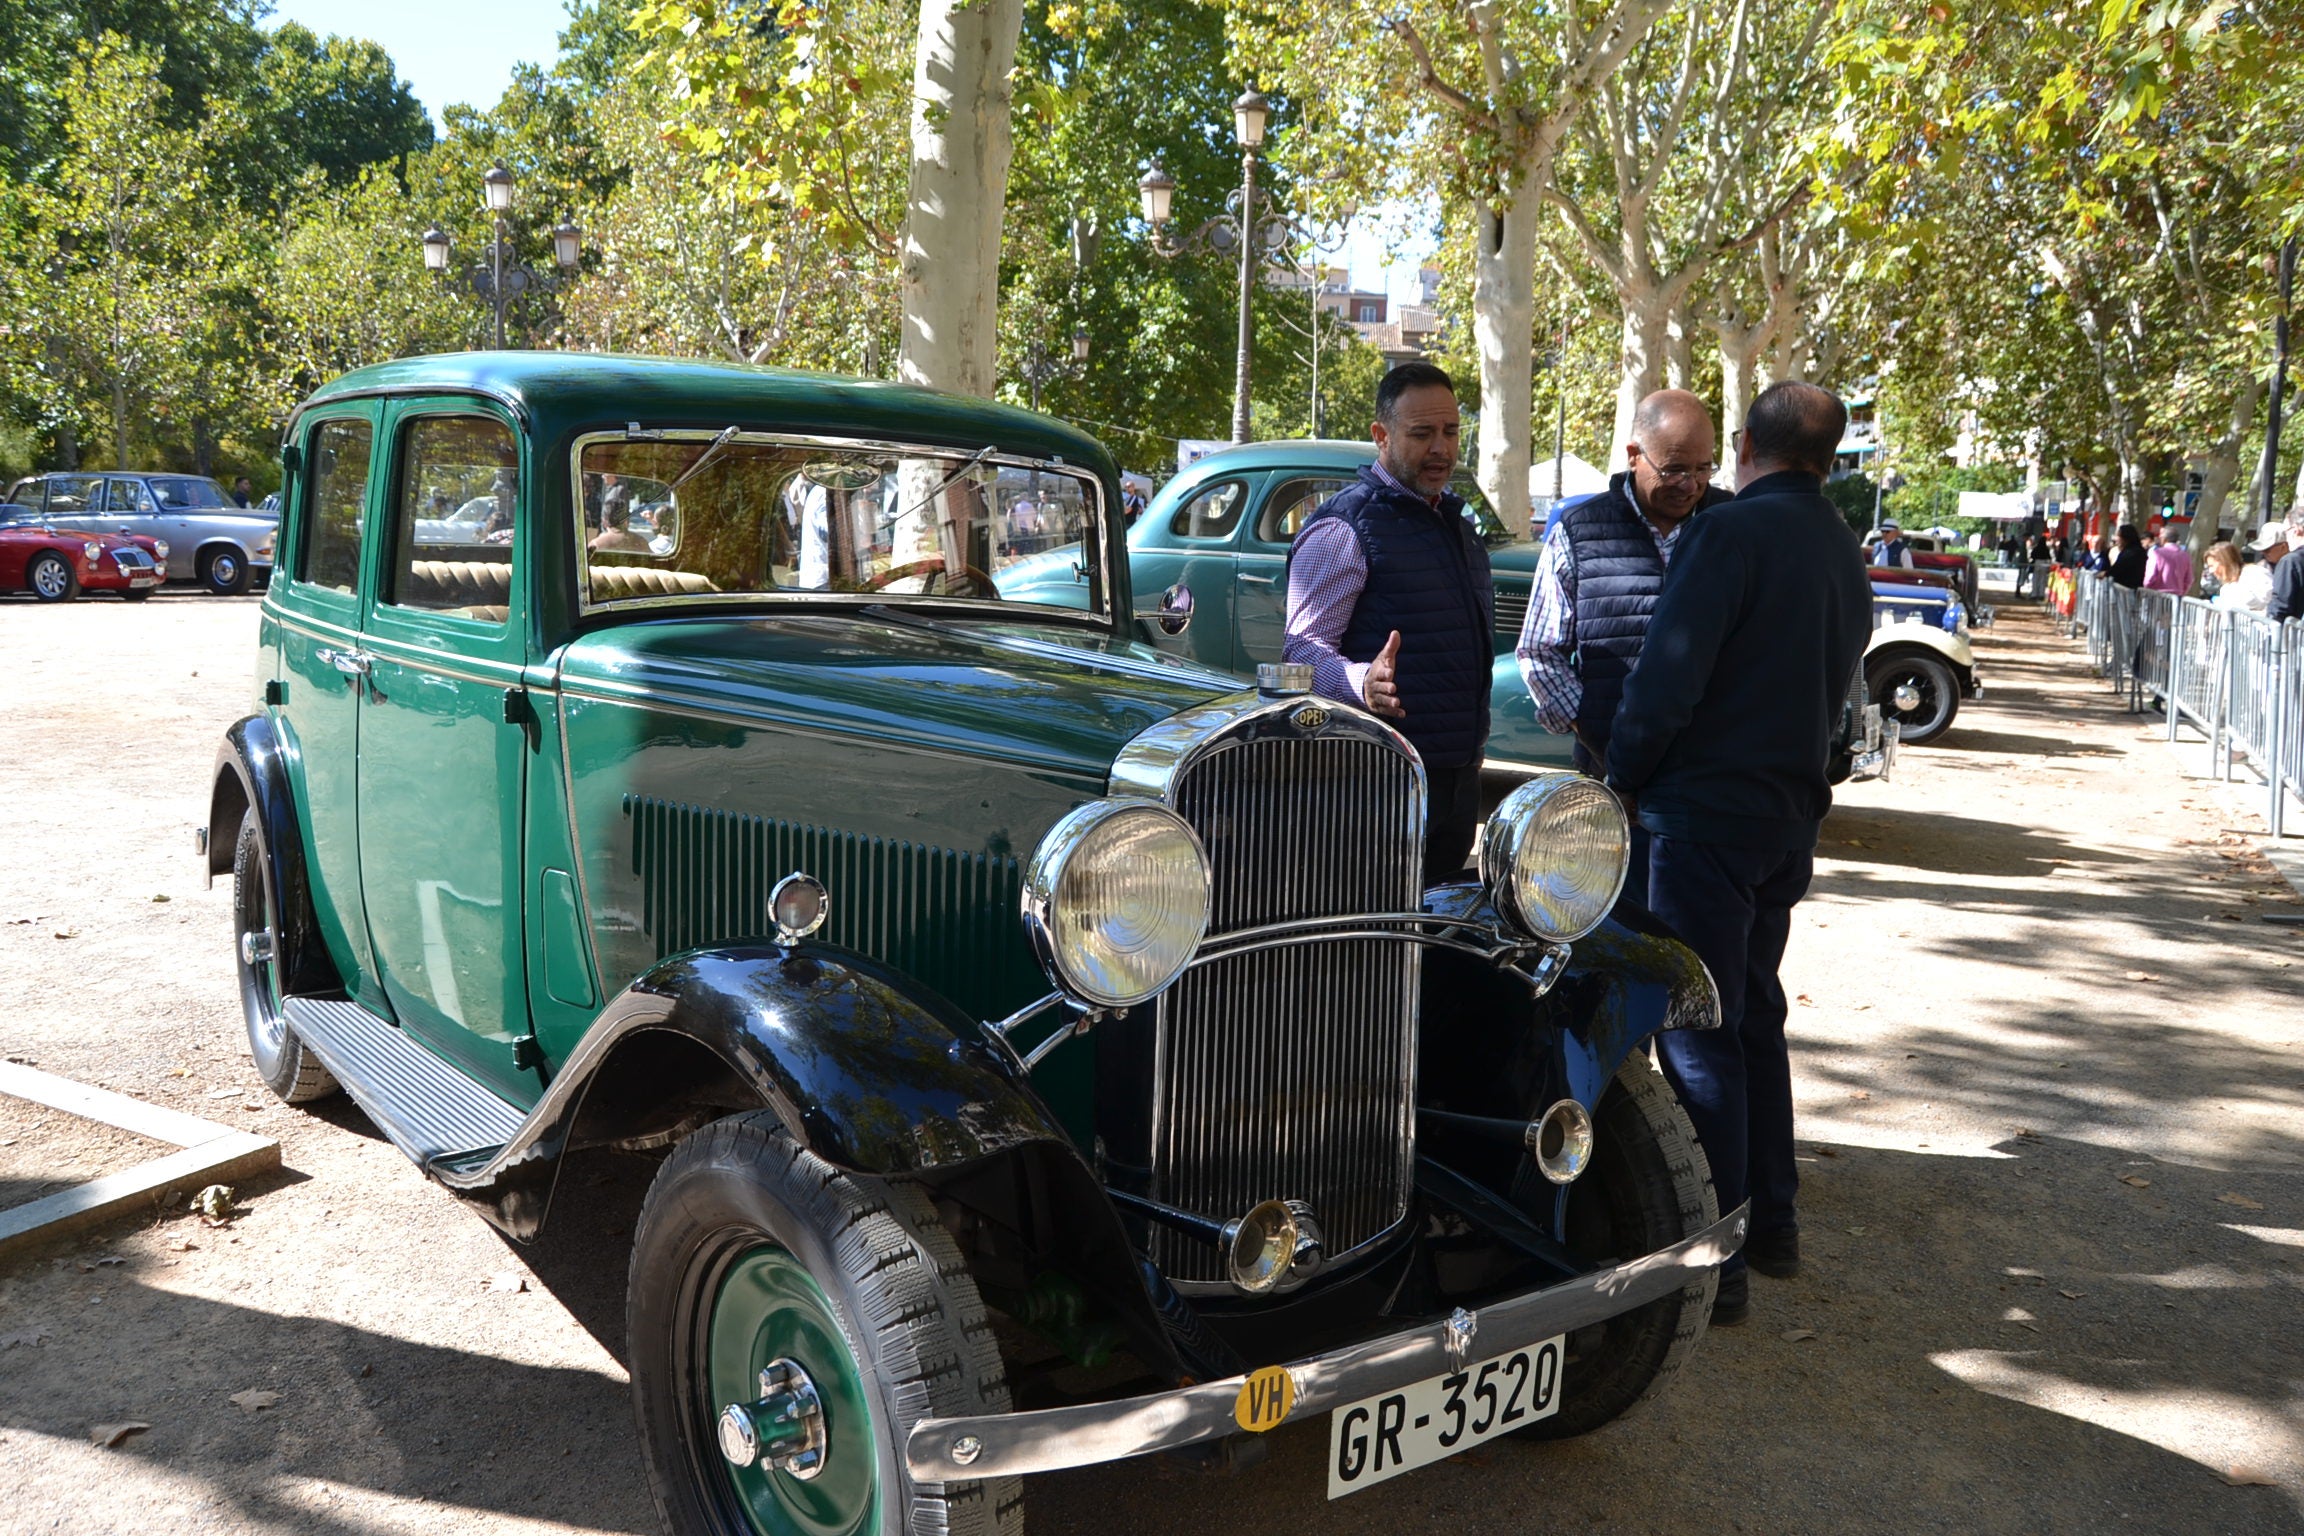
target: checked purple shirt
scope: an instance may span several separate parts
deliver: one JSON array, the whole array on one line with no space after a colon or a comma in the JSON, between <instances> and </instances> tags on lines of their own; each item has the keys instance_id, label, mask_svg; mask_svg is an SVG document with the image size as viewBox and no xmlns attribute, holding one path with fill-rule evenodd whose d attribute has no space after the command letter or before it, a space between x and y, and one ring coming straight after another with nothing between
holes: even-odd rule
<instances>
[{"instance_id":1,"label":"checked purple shirt","mask_svg":"<svg viewBox=\"0 0 2304 1536\"><path fill-rule=\"evenodd\" d=\"M1331 518L1309 523L1296 537L1290 559L1282 661L1310 663L1314 669L1314 690L1321 695L1364 707L1363 685L1370 663L1348 661L1338 648L1367 580L1366 558L1356 533L1341 519ZM1398 481L1379 460L1371 465L1375 476L1391 488L1415 497L1420 494ZM1420 498L1437 505L1436 496Z\"/></svg>"},{"instance_id":2,"label":"checked purple shirt","mask_svg":"<svg viewBox=\"0 0 2304 1536\"><path fill-rule=\"evenodd\" d=\"M1583 692L1575 661L1576 572L1570 539L1557 523L1545 541L1533 581L1530 604L1516 651L1522 676L1529 689L1539 724L1556 735L1572 735ZM1660 535L1644 517L1640 520L1656 540L1660 559L1668 570L1675 546L1687 519Z\"/></svg>"}]
</instances>

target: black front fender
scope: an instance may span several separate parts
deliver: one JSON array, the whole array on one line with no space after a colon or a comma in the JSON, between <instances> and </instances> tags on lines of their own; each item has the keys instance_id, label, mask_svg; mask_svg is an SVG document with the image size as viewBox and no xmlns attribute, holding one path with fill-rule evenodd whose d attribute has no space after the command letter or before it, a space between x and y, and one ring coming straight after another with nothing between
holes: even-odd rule
<instances>
[{"instance_id":1,"label":"black front fender","mask_svg":"<svg viewBox=\"0 0 2304 1536\"><path fill-rule=\"evenodd\" d=\"M1436 950L1425 959L1419 1103L1477 1115L1524 1118L1558 1097L1572 1097L1592 1109L1623 1063L1661 1029L1718 1027L1718 993L1702 962L1658 919L1626 900L1593 932L1574 942L1560 978L1539 998L1520 979L1474 957ZM1454 886L1432 892L1426 909L1489 923L1499 920L1476 887Z\"/></svg>"},{"instance_id":2,"label":"black front fender","mask_svg":"<svg viewBox=\"0 0 2304 1536\"><path fill-rule=\"evenodd\" d=\"M432 1167L435 1177L487 1208L492 1220L517 1237L533 1236L545 1219L554 1173L580 1124L587 1143L669 1131L679 1109L727 1112L763 1105L772 1108L797 1140L837 1167L873 1176L920 1175L1035 1142L1070 1144L1061 1127L1010 1062L984 1041L979 1026L888 968L846 950L814 944L741 946L690 952L664 961L611 1001L555 1075L515 1139L485 1159Z\"/></svg>"},{"instance_id":3,"label":"black front fender","mask_svg":"<svg viewBox=\"0 0 2304 1536\"><path fill-rule=\"evenodd\" d=\"M236 843L244 815L253 809L261 844L268 897L278 934L281 987L285 994L321 997L341 991L342 983L321 935L309 886L303 841L293 795L289 751L270 715L246 717L228 728L219 749L212 781L204 871L209 879L232 871Z\"/></svg>"}]
</instances>

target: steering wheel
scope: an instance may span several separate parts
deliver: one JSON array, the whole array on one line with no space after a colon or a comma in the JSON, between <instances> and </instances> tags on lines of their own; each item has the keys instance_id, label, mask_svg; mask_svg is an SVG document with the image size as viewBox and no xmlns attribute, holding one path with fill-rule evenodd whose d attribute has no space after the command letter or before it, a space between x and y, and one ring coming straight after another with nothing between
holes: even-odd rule
<instances>
[{"instance_id":1,"label":"steering wheel","mask_svg":"<svg viewBox=\"0 0 2304 1536\"><path fill-rule=\"evenodd\" d=\"M882 591L895 583L915 577L939 576L941 589L949 594L954 588L951 569L941 557L927 557L889 570L860 584L860 591ZM960 581L970 584L979 595L997 596L997 585L989 574L973 566L963 564L958 573ZM934 591L935 587L924 581L922 592Z\"/></svg>"}]
</instances>

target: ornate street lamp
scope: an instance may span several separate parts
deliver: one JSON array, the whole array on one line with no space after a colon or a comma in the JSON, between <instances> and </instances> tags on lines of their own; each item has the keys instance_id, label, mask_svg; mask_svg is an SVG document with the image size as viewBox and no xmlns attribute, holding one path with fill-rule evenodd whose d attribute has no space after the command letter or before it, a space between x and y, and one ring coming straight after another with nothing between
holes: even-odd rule
<instances>
[{"instance_id":1,"label":"ornate street lamp","mask_svg":"<svg viewBox=\"0 0 2304 1536\"><path fill-rule=\"evenodd\" d=\"M1253 294L1258 262L1272 258L1297 239L1321 244L1320 231L1272 209L1257 180L1261 148L1270 114L1268 99L1251 89L1234 102L1236 140L1242 151L1242 183L1226 197L1226 213L1212 217L1189 234L1179 237L1168 233L1176 182L1155 162L1138 184L1144 218L1152 230L1151 249L1163 258L1173 258L1199 245L1226 255L1236 247L1239 255L1238 336L1232 441L1246 442L1250 434L1253 332ZM1315 273L1315 311L1317 307L1317 277Z\"/></svg>"},{"instance_id":2,"label":"ornate street lamp","mask_svg":"<svg viewBox=\"0 0 2304 1536\"><path fill-rule=\"evenodd\" d=\"M574 274L581 257L582 232L573 222L564 221L550 232L557 273L541 272L519 261L509 250L505 215L513 205L515 184L511 173L498 164L482 175L484 205L493 218L494 236L478 262L463 271L451 273L451 240L438 226L428 229L421 238L426 268L468 288L492 305L494 346L503 349L506 311L509 301L531 291L552 291Z\"/></svg>"},{"instance_id":3,"label":"ornate street lamp","mask_svg":"<svg viewBox=\"0 0 2304 1536\"><path fill-rule=\"evenodd\" d=\"M1029 386L1031 410L1038 412L1041 407L1040 396L1043 385L1060 377L1075 375L1083 369L1090 355L1090 337L1085 327L1077 327L1070 338L1071 356L1069 363L1050 356L1043 342L1035 338L1030 345L1027 359L1020 371Z\"/></svg>"}]
</instances>

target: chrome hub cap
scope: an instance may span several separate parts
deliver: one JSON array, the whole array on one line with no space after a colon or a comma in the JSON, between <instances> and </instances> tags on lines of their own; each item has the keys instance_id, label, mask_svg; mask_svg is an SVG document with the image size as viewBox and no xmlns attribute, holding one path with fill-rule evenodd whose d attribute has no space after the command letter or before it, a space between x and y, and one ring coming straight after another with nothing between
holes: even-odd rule
<instances>
[{"instance_id":1,"label":"chrome hub cap","mask_svg":"<svg viewBox=\"0 0 2304 1536\"><path fill-rule=\"evenodd\" d=\"M802 1481L813 1479L823 1468L826 1445L824 1412L814 1384L803 1369L791 1359L778 1359L759 1373L760 1397L754 1401L728 1404L720 1412L717 1427L721 1455L733 1466L743 1468L762 1465Z\"/></svg>"},{"instance_id":2,"label":"chrome hub cap","mask_svg":"<svg viewBox=\"0 0 2304 1536\"><path fill-rule=\"evenodd\" d=\"M1921 707L1922 695L1920 688L1912 682L1902 682L1895 686L1892 696L1893 705L1899 711L1908 713L1916 711Z\"/></svg>"}]
</instances>

